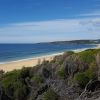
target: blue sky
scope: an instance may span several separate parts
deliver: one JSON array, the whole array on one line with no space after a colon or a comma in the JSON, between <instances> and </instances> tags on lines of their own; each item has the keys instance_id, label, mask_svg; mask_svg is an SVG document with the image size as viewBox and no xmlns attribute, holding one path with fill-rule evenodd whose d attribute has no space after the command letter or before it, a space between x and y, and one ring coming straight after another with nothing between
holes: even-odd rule
<instances>
[{"instance_id":1,"label":"blue sky","mask_svg":"<svg viewBox=\"0 0 100 100\"><path fill-rule=\"evenodd\" d=\"M96 39L100 38L100 0L0 0L0 43L32 43L37 42L56 41L66 40L83 39Z\"/></svg>"}]
</instances>

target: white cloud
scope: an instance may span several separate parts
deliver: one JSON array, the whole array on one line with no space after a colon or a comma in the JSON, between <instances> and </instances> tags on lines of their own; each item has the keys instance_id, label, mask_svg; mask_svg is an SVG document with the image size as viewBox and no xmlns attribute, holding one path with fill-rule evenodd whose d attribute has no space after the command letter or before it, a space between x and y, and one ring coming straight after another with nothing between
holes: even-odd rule
<instances>
[{"instance_id":1,"label":"white cloud","mask_svg":"<svg viewBox=\"0 0 100 100\"><path fill-rule=\"evenodd\" d=\"M90 17L99 16L100 18L100 10L95 10L97 11L94 11L82 14L81 14L77 16L86 17Z\"/></svg>"},{"instance_id":2,"label":"white cloud","mask_svg":"<svg viewBox=\"0 0 100 100\"><path fill-rule=\"evenodd\" d=\"M96 38L100 38L100 26L99 28L100 24L100 18L85 18L81 19L70 19L54 20L44 21L34 22L18 23L8 25L4 27L1 27L0 30L0 42L34 42L47 41L64 40L75 39L79 39Z\"/></svg>"}]
</instances>

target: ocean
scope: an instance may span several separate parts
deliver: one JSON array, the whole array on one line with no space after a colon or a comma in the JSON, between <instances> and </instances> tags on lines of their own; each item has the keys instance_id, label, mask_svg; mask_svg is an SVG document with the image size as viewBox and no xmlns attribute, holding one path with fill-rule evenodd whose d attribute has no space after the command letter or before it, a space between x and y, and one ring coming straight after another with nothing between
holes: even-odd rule
<instances>
[{"instance_id":1,"label":"ocean","mask_svg":"<svg viewBox=\"0 0 100 100\"><path fill-rule=\"evenodd\" d=\"M7 62L20 60L24 59L28 59L34 57L38 57L52 54L59 53L71 50L82 49L87 48L91 48L95 47L95 45L79 44L61 44L45 43L39 43L37 44L0 44L0 63L4 63Z\"/></svg>"}]
</instances>

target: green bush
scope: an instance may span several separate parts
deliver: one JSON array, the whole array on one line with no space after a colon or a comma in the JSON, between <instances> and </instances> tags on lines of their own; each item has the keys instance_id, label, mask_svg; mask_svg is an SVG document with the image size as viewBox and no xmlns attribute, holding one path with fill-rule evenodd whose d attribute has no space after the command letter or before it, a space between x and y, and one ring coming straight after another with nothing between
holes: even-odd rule
<instances>
[{"instance_id":1,"label":"green bush","mask_svg":"<svg viewBox=\"0 0 100 100\"><path fill-rule=\"evenodd\" d=\"M92 62L89 67L89 69L95 73L98 71L98 67L96 63L97 62Z\"/></svg>"},{"instance_id":2,"label":"green bush","mask_svg":"<svg viewBox=\"0 0 100 100\"><path fill-rule=\"evenodd\" d=\"M36 75L32 77L32 80L39 84L43 83L44 81L44 80L40 75Z\"/></svg>"},{"instance_id":3,"label":"green bush","mask_svg":"<svg viewBox=\"0 0 100 100\"><path fill-rule=\"evenodd\" d=\"M95 62L92 62L90 65L88 70L86 71L85 72L86 76L90 79L88 80L93 80L97 78L97 72L98 68Z\"/></svg>"},{"instance_id":4,"label":"green bush","mask_svg":"<svg viewBox=\"0 0 100 100\"><path fill-rule=\"evenodd\" d=\"M77 73L75 76L75 79L81 87L85 87L87 83L91 80L95 80L97 77L97 76L94 70L93 71L94 67L92 70L91 66L87 71L81 73Z\"/></svg>"},{"instance_id":5,"label":"green bush","mask_svg":"<svg viewBox=\"0 0 100 100\"><path fill-rule=\"evenodd\" d=\"M86 73L79 73L75 75L75 79L80 86L80 87L84 88L89 81L89 78L84 74Z\"/></svg>"},{"instance_id":6,"label":"green bush","mask_svg":"<svg viewBox=\"0 0 100 100\"><path fill-rule=\"evenodd\" d=\"M91 64L90 63L95 61L95 58L93 50L88 50L78 53L80 60L84 62L85 63Z\"/></svg>"},{"instance_id":7,"label":"green bush","mask_svg":"<svg viewBox=\"0 0 100 100\"><path fill-rule=\"evenodd\" d=\"M1 83L5 89L6 88L10 86L8 85L10 85L17 81L20 77L20 70L15 70L11 72L9 72L5 74L4 75L2 78Z\"/></svg>"},{"instance_id":8,"label":"green bush","mask_svg":"<svg viewBox=\"0 0 100 100\"><path fill-rule=\"evenodd\" d=\"M63 55L71 55L75 53L72 51L67 51L63 53L65 54Z\"/></svg>"},{"instance_id":9,"label":"green bush","mask_svg":"<svg viewBox=\"0 0 100 100\"><path fill-rule=\"evenodd\" d=\"M15 86L14 95L14 100L23 100L24 99L25 100L27 93L28 95L28 90L27 86L23 84L18 82L18 83L15 84L18 86Z\"/></svg>"},{"instance_id":10,"label":"green bush","mask_svg":"<svg viewBox=\"0 0 100 100\"><path fill-rule=\"evenodd\" d=\"M75 79L80 86L85 87L87 83L91 80L95 80L97 78L97 74L98 68L96 63L95 54L100 51L100 49L95 49L97 50L93 49L91 49L78 53L80 60L84 62L85 63L87 63L89 67L88 70L84 71L86 72L79 73L75 75Z\"/></svg>"},{"instance_id":11,"label":"green bush","mask_svg":"<svg viewBox=\"0 0 100 100\"><path fill-rule=\"evenodd\" d=\"M65 78L65 69L66 68L62 67L57 71L58 76L63 79Z\"/></svg>"},{"instance_id":12,"label":"green bush","mask_svg":"<svg viewBox=\"0 0 100 100\"><path fill-rule=\"evenodd\" d=\"M58 100L58 96L59 97L55 91L50 88L44 93L43 98L43 100Z\"/></svg>"},{"instance_id":13,"label":"green bush","mask_svg":"<svg viewBox=\"0 0 100 100\"><path fill-rule=\"evenodd\" d=\"M100 49L89 49L78 53L80 60L86 62L84 63L89 63L90 65L90 63L95 61L95 55L100 52Z\"/></svg>"},{"instance_id":14,"label":"green bush","mask_svg":"<svg viewBox=\"0 0 100 100\"><path fill-rule=\"evenodd\" d=\"M90 69L86 71L85 74L89 79L89 80L93 80L96 79L96 74L92 71Z\"/></svg>"},{"instance_id":15,"label":"green bush","mask_svg":"<svg viewBox=\"0 0 100 100\"><path fill-rule=\"evenodd\" d=\"M24 99L25 100L24 98L28 95L28 92L25 92L29 90L28 89L27 85L26 85L24 80L26 80L22 77L21 70L15 70L10 72L9 72L5 74L4 75L1 80L0 82L2 86L3 87L5 92L7 95L15 100L20 100Z\"/></svg>"},{"instance_id":16,"label":"green bush","mask_svg":"<svg viewBox=\"0 0 100 100\"><path fill-rule=\"evenodd\" d=\"M20 76L22 78L30 77L30 73L31 67L27 67L26 69L25 67L21 69Z\"/></svg>"},{"instance_id":17,"label":"green bush","mask_svg":"<svg viewBox=\"0 0 100 100\"><path fill-rule=\"evenodd\" d=\"M62 65L64 61L63 60L59 60L61 61L58 61L58 64Z\"/></svg>"}]
</instances>

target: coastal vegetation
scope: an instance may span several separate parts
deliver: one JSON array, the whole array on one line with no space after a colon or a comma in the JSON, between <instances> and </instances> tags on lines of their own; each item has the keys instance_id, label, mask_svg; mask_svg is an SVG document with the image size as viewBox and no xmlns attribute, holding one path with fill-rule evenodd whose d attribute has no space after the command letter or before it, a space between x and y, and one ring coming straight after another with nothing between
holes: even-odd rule
<instances>
[{"instance_id":1,"label":"coastal vegetation","mask_svg":"<svg viewBox=\"0 0 100 100\"><path fill-rule=\"evenodd\" d=\"M100 49L90 49L77 53L75 53L71 51L70 52L66 52L62 55L57 56L51 61L43 61L43 63L41 64L39 64L34 67L23 68L20 70L16 70L9 72L5 73L4 71L0 71L0 100L84 100L84 98L87 100L95 100L100 99Z\"/></svg>"},{"instance_id":2,"label":"coastal vegetation","mask_svg":"<svg viewBox=\"0 0 100 100\"><path fill-rule=\"evenodd\" d=\"M43 96L43 100L58 100L59 97L56 92L53 92L55 91L49 88L44 94Z\"/></svg>"}]
</instances>

